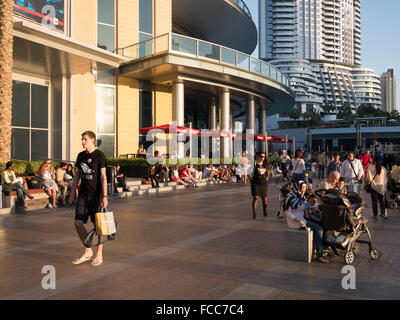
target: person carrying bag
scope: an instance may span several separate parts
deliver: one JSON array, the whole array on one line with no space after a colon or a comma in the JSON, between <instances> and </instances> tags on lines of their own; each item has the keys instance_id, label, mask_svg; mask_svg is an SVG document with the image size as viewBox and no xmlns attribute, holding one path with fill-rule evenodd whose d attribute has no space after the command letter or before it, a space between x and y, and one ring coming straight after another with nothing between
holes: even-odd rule
<instances>
[{"instance_id":1,"label":"person carrying bag","mask_svg":"<svg viewBox=\"0 0 400 320\"><path fill-rule=\"evenodd\" d=\"M370 193L371 197L373 213L374 214L372 218L376 220L378 213L378 201L380 205L381 214L381 218L388 219L386 207L385 202L385 195L387 187L387 174L385 169L379 156L374 158L374 164L369 166L367 173L366 184L366 191Z\"/></svg>"}]
</instances>

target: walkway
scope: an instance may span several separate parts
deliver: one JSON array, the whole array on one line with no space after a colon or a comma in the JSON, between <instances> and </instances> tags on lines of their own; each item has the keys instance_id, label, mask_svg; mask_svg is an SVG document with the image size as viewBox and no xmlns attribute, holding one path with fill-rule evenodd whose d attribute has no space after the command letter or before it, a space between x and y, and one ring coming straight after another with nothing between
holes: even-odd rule
<instances>
[{"instance_id":1,"label":"walkway","mask_svg":"<svg viewBox=\"0 0 400 320\"><path fill-rule=\"evenodd\" d=\"M400 249L398 242L400 231L400 212L390 212L390 219L368 222L376 246L384 252L380 261L371 261L364 245L354 264L357 272L357 290L344 290L341 285L343 257L334 257L328 265L317 263L309 264L283 260L283 233L286 228L285 222L276 218L278 203L276 189L271 184L270 195L269 218L262 218L260 203L258 219L250 220L250 187L241 185L220 185L200 189L185 190L145 197L114 200L112 206L120 226L118 240L105 244L104 265L97 268L91 267L89 262L75 267L71 261L81 253L81 245L75 233L73 222L73 209L40 210L24 215L12 215L0 217L0 299L182 299L398 299L400 295ZM56 290L44 290L41 286L43 276L41 270L44 265L53 265L56 270ZM367 216L371 215L369 206Z\"/></svg>"}]
</instances>

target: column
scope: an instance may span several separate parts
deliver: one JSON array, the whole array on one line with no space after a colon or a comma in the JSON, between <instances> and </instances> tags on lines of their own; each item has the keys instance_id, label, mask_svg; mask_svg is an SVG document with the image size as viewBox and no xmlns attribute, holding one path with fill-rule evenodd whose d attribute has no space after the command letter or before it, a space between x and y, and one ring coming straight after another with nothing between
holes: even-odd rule
<instances>
[{"instance_id":1,"label":"column","mask_svg":"<svg viewBox=\"0 0 400 320\"><path fill-rule=\"evenodd\" d=\"M215 98L212 98L210 102L209 111L209 129L212 130L216 129L217 127L217 111L216 102Z\"/></svg>"},{"instance_id":2,"label":"column","mask_svg":"<svg viewBox=\"0 0 400 320\"><path fill-rule=\"evenodd\" d=\"M253 96L248 96L247 99L246 118L246 129L251 129L255 130L255 101Z\"/></svg>"},{"instance_id":3,"label":"column","mask_svg":"<svg viewBox=\"0 0 400 320\"><path fill-rule=\"evenodd\" d=\"M225 131L228 132L230 128L229 129L230 121L230 94L229 90L225 88L221 90L220 95L220 100L221 116L220 123L221 123L220 127L221 131ZM227 138L221 138L220 141L221 158L230 158L231 156L230 147L230 143L229 142L231 138Z\"/></svg>"},{"instance_id":4,"label":"column","mask_svg":"<svg viewBox=\"0 0 400 320\"><path fill-rule=\"evenodd\" d=\"M267 134L266 129L266 110L264 106L260 106L259 109L259 134L264 135L266 135ZM266 152L267 149L266 146L267 141L263 142L261 142L259 143L260 147L260 149L259 147L260 152Z\"/></svg>"},{"instance_id":5,"label":"column","mask_svg":"<svg viewBox=\"0 0 400 320\"><path fill-rule=\"evenodd\" d=\"M172 89L173 111L173 121L175 121L177 126L183 126L184 124L184 83L181 81L175 81L173 84ZM178 138L177 147L177 154L178 158L184 158L184 141L179 141L179 139Z\"/></svg>"}]
</instances>

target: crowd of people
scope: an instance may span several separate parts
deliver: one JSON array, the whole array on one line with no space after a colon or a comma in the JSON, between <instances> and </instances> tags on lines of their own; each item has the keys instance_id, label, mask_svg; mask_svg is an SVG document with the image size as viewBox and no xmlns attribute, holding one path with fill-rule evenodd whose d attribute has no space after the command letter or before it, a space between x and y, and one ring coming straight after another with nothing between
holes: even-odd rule
<instances>
[{"instance_id":1,"label":"crowd of people","mask_svg":"<svg viewBox=\"0 0 400 320\"><path fill-rule=\"evenodd\" d=\"M287 206L286 219L289 227L295 229L309 227L313 232L317 250L317 260L324 263L330 262L322 256L323 246L323 228L321 224L321 214L318 204L318 199L312 191L319 190L335 190L344 195L352 193L361 194L361 188L370 194L373 214L372 219L378 219L378 214L380 209L380 215L384 220L388 220L387 207L388 182L400 185L400 154L396 157L392 155L387 155L375 150L373 157L368 149L359 154L351 151L346 154L332 153L328 155L324 152L303 154L302 150L298 150L292 155L283 150L278 154L273 154L281 160L262 167L273 176L282 176L290 182L292 187L290 193L286 198L285 202ZM253 218L255 218L255 208L258 196L262 198L267 193L255 192L252 187L253 203ZM322 181L315 183L313 189L311 177ZM267 201L266 197L263 201L264 215ZM258 167L260 162L256 162L256 170Z\"/></svg>"},{"instance_id":2,"label":"crowd of people","mask_svg":"<svg viewBox=\"0 0 400 320\"><path fill-rule=\"evenodd\" d=\"M57 204L63 206L68 206L66 200L67 194L71 189L73 179L75 175L74 165L63 162L61 162L57 169L53 168L51 159L44 159L39 168L32 177L18 177L17 179L14 169L14 164L11 160L6 164L6 168L1 175L2 192L7 192L16 191L17 195L16 206L22 209L27 209L25 202L26 197L34 199L33 195L29 193L29 189L42 189L49 195L49 201L48 208L57 208Z\"/></svg>"},{"instance_id":3,"label":"crowd of people","mask_svg":"<svg viewBox=\"0 0 400 320\"><path fill-rule=\"evenodd\" d=\"M166 163L161 161L156 164L150 164L145 170L141 183L145 185L150 185L154 188L160 187L160 183L175 182L188 188L192 187L197 188L201 182L220 180L231 183L249 183L250 165L244 159L246 157L242 157L242 163L237 166L233 165L229 165L222 164L218 166L210 165L194 165L191 163L180 165L167 166Z\"/></svg>"}]
</instances>

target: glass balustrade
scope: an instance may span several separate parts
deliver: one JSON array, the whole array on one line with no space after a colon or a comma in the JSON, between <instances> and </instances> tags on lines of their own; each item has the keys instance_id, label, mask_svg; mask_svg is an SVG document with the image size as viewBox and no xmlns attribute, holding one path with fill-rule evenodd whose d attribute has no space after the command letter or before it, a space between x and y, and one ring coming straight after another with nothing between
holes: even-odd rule
<instances>
[{"instance_id":1,"label":"glass balustrade","mask_svg":"<svg viewBox=\"0 0 400 320\"><path fill-rule=\"evenodd\" d=\"M219 60L220 58L220 46L208 43L208 42L199 41L198 43L199 45L198 50L198 54L200 57L211 58L209 59Z\"/></svg>"},{"instance_id":2,"label":"glass balustrade","mask_svg":"<svg viewBox=\"0 0 400 320\"><path fill-rule=\"evenodd\" d=\"M213 60L217 62L227 64L259 74L264 77L272 79L281 83L290 88L290 80L286 75L275 67L266 62L229 48L205 41L177 34L168 33L124 48L115 50L117 53L130 59L134 60L143 58L164 52L174 52L192 56L198 58L204 58Z\"/></svg>"},{"instance_id":3,"label":"glass balustrade","mask_svg":"<svg viewBox=\"0 0 400 320\"><path fill-rule=\"evenodd\" d=\"M233 65L236 65L236 53L234 50L223 47L221 49L221 62L226 63Z\"/></svg>"}]
</instances>

